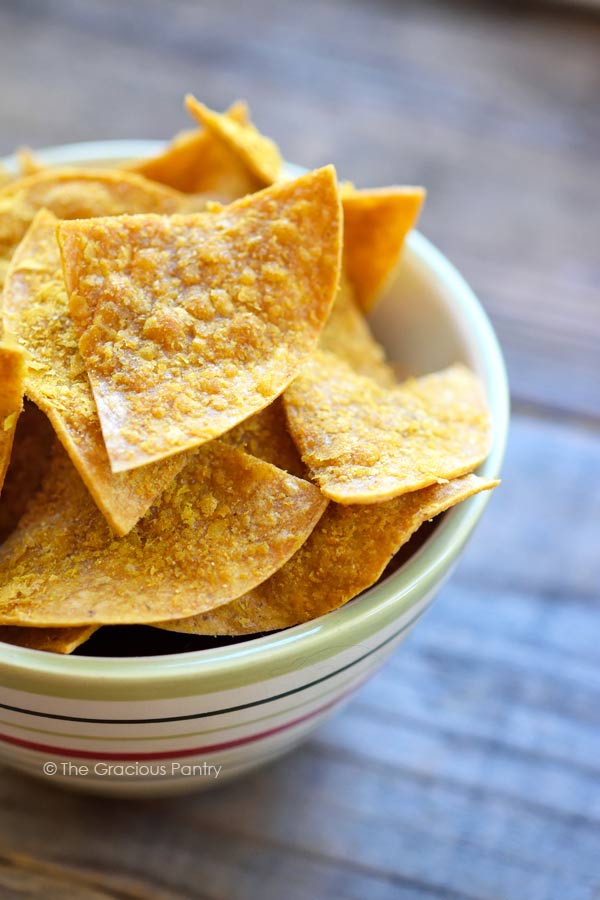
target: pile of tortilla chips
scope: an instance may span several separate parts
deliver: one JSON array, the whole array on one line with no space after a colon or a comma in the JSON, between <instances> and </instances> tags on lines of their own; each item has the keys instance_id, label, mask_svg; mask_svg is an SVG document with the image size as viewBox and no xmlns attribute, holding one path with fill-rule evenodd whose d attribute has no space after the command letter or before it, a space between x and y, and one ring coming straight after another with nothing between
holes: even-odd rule
<instances>
[{"instance_id":1,"label":"pile of tortilla chips","mask_svg":"<svg viewBox=\"0 0 600 900\"><path fill-rule=\"evenodd\" d=\"M391 559L421 525L466 498L497 484L473 474L490 450L490 424L484 393L475 375L461 365L399 383L365 316L393 276L406 235L414 225L425 195L420 187L394 187L363 191L339 184L332 165L289 180L276 144L258 132L241 101L220 115L189 96L185 104L198 126L177 136L158 156L104 169L46 167L27 150L16 155L21 174L2 173L0 196L0 641L52 652L72 653L99 628L143 624L163 631L232 638L286 628L316 618L351 600L379 579Z\"/></svg>"}]
</instances>

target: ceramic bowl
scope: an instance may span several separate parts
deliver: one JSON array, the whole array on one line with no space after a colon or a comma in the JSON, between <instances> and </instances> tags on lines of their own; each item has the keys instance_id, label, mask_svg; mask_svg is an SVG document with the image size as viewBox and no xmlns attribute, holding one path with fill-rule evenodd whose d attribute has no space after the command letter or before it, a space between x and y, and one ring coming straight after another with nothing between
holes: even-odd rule
<instances>
[{"instance_id":1,"label":"ceramic bowl","mask_svg":"<svg viewBox=\"0 0 600 900\"><path fill-rule=\"evenodd\" d=\"M0 644L0 763L67 787L105 794L150 795L185 793L227 781L268 762L304 740L382 665L408 635L459 558L490 497L483 492L445 514L427 541L399 570L346 606L310 623L268 636L212 650L157 657L113 659L59 656ZM474 369L486 385L494 428L494 448L479 473L490 478L499 474L508 426L508 393L505 367L495 334L478 300L455 268L418 232L408 238L397 275L371 319L374 330L393 360L401 360L411 372L424 373L461 360ZM143 157L157 151L158 142L117 141L52 148L39 154L44 161L55 164Z\"/></svg>"}]
</instances>

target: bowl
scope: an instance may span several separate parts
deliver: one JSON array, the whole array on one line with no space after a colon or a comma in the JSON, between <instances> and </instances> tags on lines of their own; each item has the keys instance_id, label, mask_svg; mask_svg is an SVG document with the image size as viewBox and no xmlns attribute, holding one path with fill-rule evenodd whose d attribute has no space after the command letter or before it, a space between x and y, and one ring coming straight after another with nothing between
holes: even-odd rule
<instances>
[{"instance_id":1,"label":"bowl","mask_svg":"<svg viewBox=\"0 0 600 900\"><path fill-rule=\"evenodd\" d=\"M144 796L192 792L233 779L283 754L303 740L370 678L408 635L457 562L490 497L483 492L445 514L429 538L400 569L347 605L314 621L275 634L211 650L172 655L120 659L67 657L0 644L0 763L59 785L101 794ZM478 472L491 479L499 474L507 435L509 406L506 370L494 331L478 300L455 268L419 232L409 235L396 275L370 321L391 359L399 360L416 375L462 360L480 375L486 387L494 431L493 450ZM157 141L113 141L55 147L39 153L41 160L54 164L99 163L152 155L163 145ZM290 175L301 171L290 165Z\"/></svg>"}]
</instances>

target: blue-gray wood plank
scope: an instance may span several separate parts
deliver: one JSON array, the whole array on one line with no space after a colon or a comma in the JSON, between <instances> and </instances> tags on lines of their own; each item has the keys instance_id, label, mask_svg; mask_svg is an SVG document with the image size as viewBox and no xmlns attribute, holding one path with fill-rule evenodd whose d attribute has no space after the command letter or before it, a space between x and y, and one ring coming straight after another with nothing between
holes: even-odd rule
<instances>
[{"instance_id":1,"label":"blue-gray wood plank","mask_svg":"<svg viewBox=\"0 0 600 900\"><path fill-rule=\"evenodd\" d=\"M19 143L38 145L81 139L166 135L185 125L179 98L189 88L218 108L238 95L248 96L259 123L280 140L287 156L308 165L334 160L343 174L361 184L420 180L431 190L422 228L460 264L479 292L504 340L513 382L516 411L502 484L453 579L392 661L300 750L244 781L198 797L142 803L76 797L0 770L0 896L198 898L292 898L532 900L599 900L600 888L600 264L598 255L600 131L600 22L593 15L532 5L395 3L390 0L307 0L300 5L282 0L228 0L216 5L184 0L54 0L6 0L0 7L0 153Z\"/></svg>"}]
</instances>

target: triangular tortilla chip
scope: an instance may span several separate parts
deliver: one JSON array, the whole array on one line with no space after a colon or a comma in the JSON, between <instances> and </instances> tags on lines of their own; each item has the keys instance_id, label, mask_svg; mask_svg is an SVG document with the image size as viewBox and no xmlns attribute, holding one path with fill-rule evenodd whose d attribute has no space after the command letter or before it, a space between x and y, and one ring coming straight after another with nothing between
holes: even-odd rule
<instances>
[{"instance_id":1,"label":"triangular tortilla chip","mask_svg":"<svg viewBox=\"0 0 600 900\"><path fill-rule=\"evenodd\" d=\"M87 641L97 629L95 626L74 628L32 628L13 626L1 626L0 631L0 641L25 648L60 654L71 654L80 646Z\"/></svg>"},{"instance_id":2,"label":"triangular tortilla chip","mask_svg":"<svg viewBox=\"0 0 600 900\"><path fill-rule=\"evenodd\" d=\"M396 266L406 235L414 227L425 198L425 190L420 187L390 187L381 189L358 190L348 188L341 191L344 214L344 265L349 278L355 289L358 303L366 313L371 309L386 285Z\"/></svg>"},{"instance_id":3,"label":"triangular tortilla chip","mask_svg":"<svg viewBox=\"0 0 600 900\"><path fill-rule=\"evenodd\" d=\"M240 635L282 629L306 622L334 610L374 584L379 579L392 556L402 547L422 524L470 496L494 487L499 483L468 475L443 485L434 485L381 504L366 506L343 506L330 504L309 538L286 564L266 581L242 597L213 611L184 620L161 623L161 627L170 630L205 635Z\"/></svg>"},{"instance_id":4,"label":"triangular tortilla chip","mask_svg":"<svg viewBox=\"0 0 600 900\"><path fill-rule=\"evenodd\" d=\"M303 463L287 427L287 422L282 400L279 396L272 404L245 420L222 436L222 440L282 469L300 478L306 478L307 468Z\"/></svg>"},{"instance_id":5,"label":"triangular tortilla chip","mask_svg":"<svg viewBox=\"0 0 600 900\"><path fill-rule=\"evenodd\" d=\"M22 408L26 366L25 357L21 349L10 341L1 337L3 331L0 327L0 493L1 493L10 460L17 421Z\"/></svg>"},{"instance_id":6,"label":"triangular tortilla chip","mask_svg":"<svg viewBox=\"0 0 600 900\"><path fill-rule=\"evenodd\" d=\"M250 173L258 179L262 186L270 185L280 177L282 166L282 159L277 145L270 139L261 134L249 120L237 121L228 114L221 114L211 110L191 95L187 95L185 101L188 112L209 131L227 145L245 165Z\"/></svg>"},{"instance_id":7,"label":"triangular tortilla chip","mask_svg":"<svg viewBox=\"0 0 600 900\"><path fill-rule=\"evenodd\" d=\"M377 343L362 312L356 302L353 289L346 277L342 275L340 289L334 302L330 316L323 330L319 343L320 348L335 354L349 364L355 372L368 376L384 387L393 387L397 383L394 371L386 361L383 347Z\"/></svg>"},{"instance_id":8,"label":"triangular tortilla chip","mask_svg":"<svg viewBox=\"0 0 600 900\"><path fill-rule=\"evenodd\" d=\"M157 156L130 164L127 168L150 179L189 194L198 194L229 202L264 187L263 182L249 171L247 166L222 138L205 128L182 132ZM230 107L224 115L241 125L248 122L246 103L239 101Z\"/></svg>"},{"instance_id":9,"label":"triangular tortilla chip","mask_svg":"<svg viewBox=\"0 0 600 900\"><path fill-rule=\"evenodd\" d=\"M13 532L40 485L48 467L55 438L51 425L45 415L32 403L26 402L17 423L12 452L4 483L0 495L0 544Z\"/></svg>"},{"instance_id":10,"label":"triangular tortilla chip","mask_svg":"<svg viewBox=\"0 0 600 900\"><path fill-rule=\"evenodd\" d=\"M474 471L489 453L491 440L489 416L482 386L474 374L461 364L418 379L411 379L394 389L382 388L371 379L356 374L346 363L329 353L318 351L283 395L290 431L303 459L325 496L340 503L376 503Z\"/></svg>"},{"instance_id":11,"label":"triangular tortilla chip","mask_svg":"<svg viewBox=\"0 0 600 900\"><path fill-rule=\"evenodd\" d=\"M59 218L66 219L150 212L171 213L183 208L184 197L176 191L154 183L136 174L114 170L106 170L67 168L54 169L47 168L36 174L14 180L0 189L0 288L3 283L8 263L14 250L25 234L38 210L44 207L55 213Z\"/></svg>"},{"instance_id":12,"label":"triangular tortilla chip","mask_svg":"<svg viewBox=\"0 0 600 900\"><path fill-rule=\"evenodd\" d=\"M215 212L185 216L130 216L61 223L58 229L72 317L81 336L79 346L94 393L112 471L123 471L161 459L219 436L278 396L301 369L316 344L336 293L340 269L341 219L334 167L327 167L290 182L279 184Z\"/></svg>"},{"instance_id":13,"label":"triangular tortilla chip","mask_svg":"<svg viewBox=\"0 0 600 900\"><path fill-rule=\"evenodd\" d=\"M43 171L46 167L36 155L32 151L29 147L21 147L16 152L17 164L21 174L24 177Z\"/></svg>"},{"instance_id":14,"label":"triangular tortilla chip","mask_svg":"<svg viewBox=\"0 0 600 900\"><path fill-rule=\"evenodd\" d=\"M143 623L196 614L236 598L256 586L280 568L307 538L327 505L316 487L222 442L215 441L202 447L143 520L126 537L115 540L65 453L59 449L42 488L12 536L0 548L0 624L39 627L69 627L85 625Z\"/></svg>"},{"instance_id":15,"label":"triangular tortilla chip","mask_svg":"<svg viewBox=\"0 0 600 900\"><path fill-rule=\"evenodd\" d=\"M190 455L182 454L133 472L115 474L111 470L89 381L78 349L74 326L68 311L68 304L56 235L57 218L46 210L40 210L27 234L13 256L4 289L4 319L7 329L16 335L29 355L29 368L25 388L27 396L45 412L102 513L117 534L124 535L130 530L188 461Z\"/></svg>"}]
</instances>

